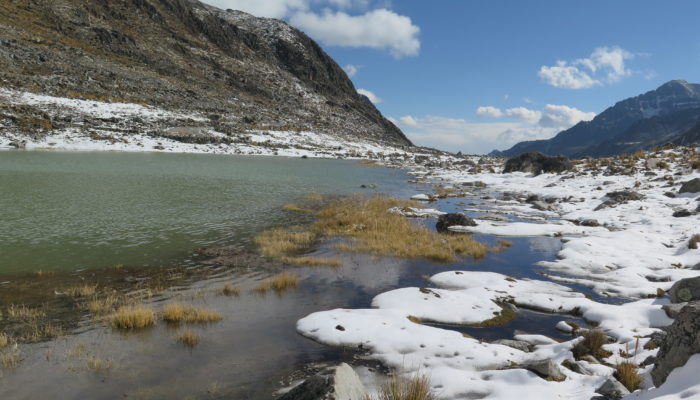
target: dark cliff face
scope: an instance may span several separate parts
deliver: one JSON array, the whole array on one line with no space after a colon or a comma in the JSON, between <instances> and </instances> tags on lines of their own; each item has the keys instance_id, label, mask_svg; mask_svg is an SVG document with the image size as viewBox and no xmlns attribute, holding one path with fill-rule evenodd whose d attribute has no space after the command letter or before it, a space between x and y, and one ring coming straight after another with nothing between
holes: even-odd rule
<instances>
[{"instance_id":1,"label":"dark cliff face","mask_svg":"<svg viewBox=\"0 0 700 400\"><path fill-rule=\"evenodd\" d=\"M411 145L407 138L370 103L364 102L342 69L309 37L280 20L257 18L239 11L225 11L191 0L8 0L0 3L0 86L60 96L142 103L170 109L196 111L222 115L230 130L259 129L303 129L335 134L355 139L372 139L400 145Z\"/></svg>"},{"instance_id":2,"label":"dark cliff face","mask_svg":"<svg viewBox=\"0 0 700 400\"><path fill-rule=\"evenodd\" d=\"M548 154L562 154L575 157L586 156L605 156L636 151L641 149L645 149L676 140L700 119L700 84L690 84L681 80L675 80L666 83L658 88L638 96L621 101L599 114L591 121L581 122L569 129L561 132L551 139L519 143L499 154L510 156L530 151L538 151Z\"/></svg>"}]
</instances>

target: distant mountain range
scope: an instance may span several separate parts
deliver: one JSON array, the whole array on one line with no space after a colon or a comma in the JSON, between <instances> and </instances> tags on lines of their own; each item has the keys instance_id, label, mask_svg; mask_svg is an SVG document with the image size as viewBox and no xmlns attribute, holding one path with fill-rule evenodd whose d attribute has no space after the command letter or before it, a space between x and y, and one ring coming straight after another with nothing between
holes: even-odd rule
<instances>
[{"instance_id":1,"label":"distant mountain range","mask_svg":"<svg viewBox=\"0 0 700 400\"><path fill-rule=\"evenodd\" d=\"M139 104L206 116L208 121L160 121L158 125L146 125L135 120L130 122L131 129L158 136L161 132L183 126L205 130L210 129L232 135L249 130L305 130L336 135L341 138L379 141L397 145L412 145L400 130L382 115L367 98L359 94L343 69L308 36L281 20L255 17L240 11L219 9L193 0L26 0L28 1L0 1L0 88L62 97ZM39 137L76 126L76 121L61 117L39 105L17 105L0 101L0 137L4 130ZM113 122L81 118L78 126L87 133Z\"/></svg>"},{"instance_id":2,"label":"distant mountain range","mask_svg":"<svg viewBox=\"0 0 700 400\"><path fill-rule=\"evenodd\" d=\"M537 151L552 155L565 155L571 157L596 156L607 156L638 151L669 143L686 145L700 142L700 84L692 84L682 80L672 80L649 92L619 102L596 116L593 120L580 122L571 128L561 132L551 139L520 142L505 151L493 151L494 155L512 156L531 151Z\"/></svg>"}]
</instances>

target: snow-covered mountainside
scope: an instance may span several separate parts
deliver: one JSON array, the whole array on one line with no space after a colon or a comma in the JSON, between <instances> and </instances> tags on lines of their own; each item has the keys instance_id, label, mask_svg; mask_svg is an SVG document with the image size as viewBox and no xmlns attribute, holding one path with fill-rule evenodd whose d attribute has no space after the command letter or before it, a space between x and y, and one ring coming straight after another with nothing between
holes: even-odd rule
<instances>
[{"instance_id":1,"label":"snow-covered mountainside","mask_svg":"<svg viewBox=\"0 0 700 400\"><path fill-rule=\"evenodd\" d=\"M588 156L606 156L632 152L650 148L667 143L690 144L683 139L688 131L700 121L700 84L692 84L682 80L672 80L656 89L635 97L621 101L596 116L593 120L581 122L569 129L561 132L551 139L521 142L506 150L495 154L510 156L532 151L538 151L548 154L562 154L575 157Z\"/></svg>"},{"instance_id":2,"label":"snow-covered mountainside","mask_svg":"<svg viewBox=\"0 0 700 400\"><path fill-rule=\"evenodd\" d=\"M51 136L68 130L94 136L102 136L106 127L117 128L119 135L141 134L159 140L163 139L180 140L173 132L198 132L214 130L236 142L238 134L251 131L308 131L333 135L342 141L372 141L400 147L412 145L402 132L382 115L367 98L359 94L343 70L308 36L280 20L260 18L235 10L221 10L193 0L119 0L106 2L95 0L24 0L0 3L0 84L4 101L0 102L0 138L20 134L35 142L52 142ZM103 103L140 105L146 108L163 110L158 118L137 113L88 116L83 108L75 115L45 107L46 103L5 101L20 92ZM203 137L184 137L182 141L207 142Z\"/></svg>"}]
</instances>

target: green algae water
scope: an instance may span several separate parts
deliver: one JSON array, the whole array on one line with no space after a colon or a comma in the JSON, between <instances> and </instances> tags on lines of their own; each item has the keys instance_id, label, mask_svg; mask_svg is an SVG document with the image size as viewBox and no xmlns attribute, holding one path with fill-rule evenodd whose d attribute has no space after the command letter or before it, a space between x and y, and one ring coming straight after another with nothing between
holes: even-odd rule
<instances>
[{"instance_id":1,"label":"green algae water","mask_svg":"<svg viewBox=\"0 0 700 400\"><path fill-rule=\"evenodd\" d=\"M402 171L357 166L357 161L195 154L76 152L1 151L0 156L0 273L100 268L118 265L150 266L186 263L193 250L201 246L234 244L249 245L254 234L269 227L306 222L311 216L283 210L282 205L294 202L311 193L331 195L364 191L361 184L376 184L378 191L393 194L403 190L406 177Z\"/></svg>"}]
</instances>

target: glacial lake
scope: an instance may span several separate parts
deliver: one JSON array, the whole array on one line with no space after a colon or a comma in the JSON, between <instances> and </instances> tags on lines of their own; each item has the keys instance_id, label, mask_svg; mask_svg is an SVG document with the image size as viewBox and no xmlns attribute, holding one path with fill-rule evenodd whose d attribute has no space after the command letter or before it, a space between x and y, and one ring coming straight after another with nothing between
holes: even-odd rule
<instances>
[{"instance_id":1,"label":"glacial lake","mask_svg":"<svg viewBox=\"0 0 700 400\"><path fill-rule=\"evenodd\" d=\"M404 182L409 178L403 171L358 166L358 161L220 155L151 153L0 151L0 273L57 270L70 271L119 265L140 266L156 266L187 262L194 248L204 246L238 244L248 246L255 233L273 226L296 224L308 221L311 216L283 210L285 204L292 203L309 194L335 195L378 191L394 195L407 195L409 189ZM377 186L374 190L361 189L362 184Z\"/></svg>"},{"instance_id":2,"label":"glacial lake","mask_svg":"<svg viewBox=\"0 0 700 400\"><path fill-rule=\"evenodd\" d=\"M324 346L296 333L296 321L313 312L335 308L370 308L373 296L400 287L427 285L424 277L447 270L495 271L519 278L541 277L536 261L553 259L561 245L557 238L510 238L514 246L501 253L492 253L477 261L469 258L447 265L353 253L338 253L330 243L323 243L311 255L341 257L344 266L337 268L299 267L272 267L215 268L198 266L192 250L200 246L237 244L253 249L252 236L266 228L311 222L312 215L284 210L283 205L300 201L308 194L339 195L354 193L383 193L402 198L431 190L431 186L406 183L413 178L403 171L359 166L357 161L179 154L47 152L0 151L0 310L32 300L32 295L68 304L73 311L48 317L55 321L78 312L78 324L56 340L20 346L23 360L15 370L0 371L0 399L35 399L50 393L57 398L128 399L222 399L255 400L270 399L276 391L307 376L324 365L346 361L365 370L382 371L382 367L359 350ZM79 279L111 274L119 264L150 271L160 266L183 265L190 270L212 270L208 275L185 284L177 284L155 294L149 301L157 310L170 301L183 301L219 311L223 318L219 323L187 326L202 339L194 349L183 346L174 337L184 328L161 322L143 331L121 332L75 308L56 288L63 279ZM488 328L440 325L485 340L509 338L518 332L540 333L563 339L569 336L553 328L559 320L579 320L573 317L521 310L515 320L505 326ZM299 276L299 286L287 293L262 295L255 291L260 282L284 270ZM445 211L459 211L483 200L477 197L445 199L429 205ZM217 291L228 282L241 290L239 296L223 296ZM94 358L108 361L109 368L97 371L86 363ZM479 236L475 238L495 246L496 237ZM434 218L414 221L433 227ZM376 189L364 189L360 185L376 185ZM37 271L58 270L48 275Z\"/></svg>"}]
</instances>

